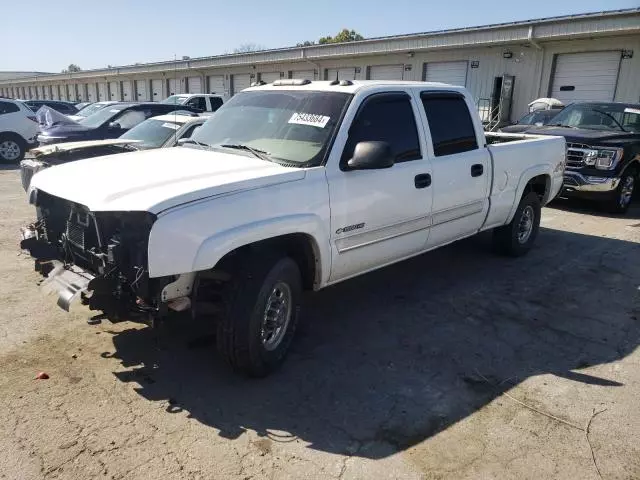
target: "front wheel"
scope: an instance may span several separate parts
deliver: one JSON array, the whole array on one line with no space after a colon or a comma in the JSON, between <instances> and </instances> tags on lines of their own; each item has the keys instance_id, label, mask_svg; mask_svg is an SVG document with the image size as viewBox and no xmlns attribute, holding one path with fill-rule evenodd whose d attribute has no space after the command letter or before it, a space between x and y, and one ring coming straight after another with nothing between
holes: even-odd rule
<instances>
[{"instance_id":1,"label":"front wheel","mask_svg":"<svg viewBox=\"0 0 640 480\"><path fill-rule=\"evenodd\" d=\"M635 188L636 178L636 171L632 171L624 174L609 203L608 209L613 213L620 214L626 213L631 203Z\"/></svg>"},{"instance_id":2,"label":"front wheel","mask_svg":"<svg viewBox=\"0 0 640 480\"><path fill-rule=\"evenodd\" d=\"M240 267L232 283L227 299L227 308L225 314L218 323L217 339L218 351L236 371L250 376L261 377L266 376L280 366L286 356L298 323L302 292L301 274L297 264L289 257L270 252L260 252L241 263L247 267Z\"/></svg>"},{"instance_id":3,"label":"front wheel","mask_svg":"<svg viewBox=\"0 0 640 480\"><path fill-rule=\"evenodd\" d=\"M505 226L499 227L494 230L494 245L500 253L511 256L521 256L527 253L532 247L539 230L540 219L541 215L541 206L539 196L534 192L529 192L522 197L514 216L511 222Z\"/></svg>"}]
</instances>

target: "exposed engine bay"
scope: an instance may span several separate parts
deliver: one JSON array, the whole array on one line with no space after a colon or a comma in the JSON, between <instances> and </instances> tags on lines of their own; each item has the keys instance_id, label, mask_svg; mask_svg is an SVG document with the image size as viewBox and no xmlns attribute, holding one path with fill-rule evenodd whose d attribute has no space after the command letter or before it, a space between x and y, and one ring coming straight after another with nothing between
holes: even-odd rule
<instances>
[{"instance_id":1,"label":"exposed engine bay","mask_svg":"<svg viewBox=\"0 0 640 480\"><path fill-rule=\"evenodd\" d=\"M84 206L49 194L43 191L33 191L31 201L37 208L38 220L23 229L21 247L29 251L36 260L36 269L48 277L43 284L45 290L56 291L59 295L58 304L67 311L71 302L78 297L92 310L101 310L108 316L118 318L135 312L150 315L155 317L162 314L163 303L160 298L163 287L174 281L176 276L149 279L147 254L149 235L156 218L152 213L138 211L120 212L91 212Z\"/></svg>"}]
</instances>

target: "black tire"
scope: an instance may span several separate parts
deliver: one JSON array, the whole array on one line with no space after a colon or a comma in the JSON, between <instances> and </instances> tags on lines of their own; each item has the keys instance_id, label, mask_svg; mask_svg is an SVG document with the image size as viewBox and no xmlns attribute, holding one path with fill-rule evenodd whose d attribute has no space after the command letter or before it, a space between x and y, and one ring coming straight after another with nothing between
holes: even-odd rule
<instances>
[{"instance_id":1,"label":"black tire","mask_svg":"<svg viewBox=\"0 0 640 480\"><path fill-rule=\"evenodd\" d=\"M225 312L217 325L217 346L219 354L227 361L234 370L252 377L264 377L279 367L285 358L298 325L302 293L302 282L299 267L291 258L271 251L261 251L247 256L240 261L231 281L227 295ZM281 338L276 344L268 342L268 335L263 335L263 325L268 303L272 304L287 296L288 289L290 318L277 338ZM284 322L285 315L275 315L279 321ZM275 291L281 289L281 298Z\"/></svg>"},{"instance_id":2,"label":"black tire","mask_svg":"<svg viewBox=\"0 0 640 480\"><path fill-rule=\"evenodd\" d=\"M18 135L11 133L6 133L4 134L0 134L0 162L7 163L17 163L23 159L25 155L27 146L23 138ZM7 152L6 148L11 148L12 150L16 147L18 151L17 156L11 155L10 157L6 152Z\"/></svg>"},{"instance_id":3,"label":"black tire","mask_svg":"<svg viewBox=\"0 0 640 480\"><path fill-rule=\"evenodd\" d=\"M638 178L636 170L629 169L629 171L624 173L617 187L607 205L607 210L612 213L617 214L625 214L631 203L635 188L636 183Z\"/></svg>"},{"instance_id":4,"label":"black tire","mask_svg":"<svg viewBox=\"0 0 640 480\"><path fill-rule=\"evenodd\" d=\"M510 256L517 257L526 254L532 247L538 234L541 214L541 206L539 196L534 192L530 191L522 197L511 223L495 229L493 239L494 245L499 253ZM532 215L530 230L527 226L528 236L523 232L524 222Z\"/></svg>"}]
</instances>

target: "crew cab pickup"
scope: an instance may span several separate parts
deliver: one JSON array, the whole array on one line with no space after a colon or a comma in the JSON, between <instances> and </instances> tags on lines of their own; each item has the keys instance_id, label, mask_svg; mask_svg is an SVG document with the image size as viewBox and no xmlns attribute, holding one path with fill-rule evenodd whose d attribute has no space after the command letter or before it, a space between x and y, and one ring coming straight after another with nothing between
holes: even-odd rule
<instances>
[{"instance_id":1,"label":"crew cab pickup","mask_svg":"<svg viewBox=\"0 0 640 480\"><path fill-rule=\"evenodd\" d=\"M59 293L59 304L66 309L77 296L92 309L128 318L136 312L155 322L174 310L192 310L194 316L216 321L218 350L236 370L255 376L265 375L282 363L297 328L303 290L317 290L492 228L497 248L514 257L528 252L538 234L541 208L561 190L565 161L565 140L561 137L497 134L485 135L470 94L462 87L418 82L284 80L244 90L226 103L182 147L135 152L79 161L42 170L33 177L28 197L37 208L37 222L23 229L23 246L37 258L37 268L49 275L44 288Z\"/></svg>"},{"instance_id":2,"label":"crew cab pickup","mask_svg":"<svg viewBox=\"0 0 640 480\"><path fill-rule=\"evenodd\" d=\"M567 163L564 183L561 195L599 201L612 213L625 213L629 208L637 184L640 179L640 104L629 104L613 102L588 102L569 105L550 121L550 125L527 130L527 133L542 135L563 135L567 142Z\"/></svg>"}]
</instances>

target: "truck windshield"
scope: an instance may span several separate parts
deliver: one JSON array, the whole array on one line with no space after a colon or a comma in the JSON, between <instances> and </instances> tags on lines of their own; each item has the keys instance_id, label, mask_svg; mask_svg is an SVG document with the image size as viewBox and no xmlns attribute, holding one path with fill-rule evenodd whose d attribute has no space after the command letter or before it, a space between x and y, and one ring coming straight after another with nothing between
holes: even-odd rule
<instances>
[{"instance_id":1,"label":"truck windshield","mask_svg":"<svg viewBox=\"0 0 640 480\"><path fill-rule=\"evenodd\" d=\"M180 95L172 95L159 103L175 105L180 105L184 104L188 97Z\"/></svg>"},{"instance_id":2,"label":"truck windshield","mask_svg":"<svg viewBox=\"0 0 640 480\"><path fill-rule=\"evenodd\" d=\"M585 103L583 104L574 104L567 107L554 117L550 124L560 126L598 130L617 130L623 132L627 132L640 133L640 106L631 106L623 104L613 103Z\"/></svg>"},{"instance_id":3,"label":"truck windshield","mask_svg":"<svg viewBox=\"0 0 640 480\"><path fill-rule=\"evenodd\" d=\"M202 144L212 147L228 148L241 154L245 154L252 149L263 153L265 157L277 162L310 166L317 165L321 163L340 118L352 95L338 92L326 92L295 90L265 90L239 93L221 107L193 136L194 144Z\"/></svg>"}]
</instances>

